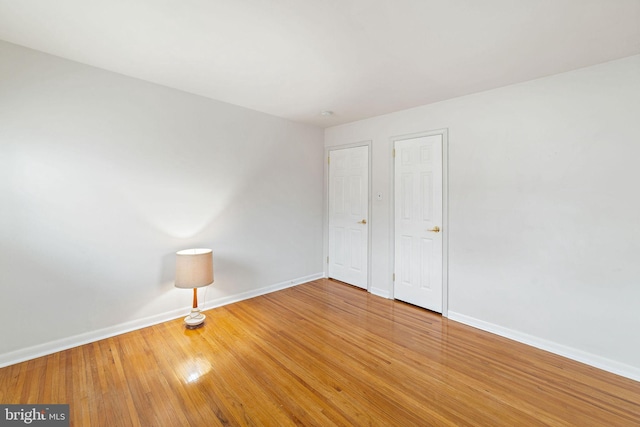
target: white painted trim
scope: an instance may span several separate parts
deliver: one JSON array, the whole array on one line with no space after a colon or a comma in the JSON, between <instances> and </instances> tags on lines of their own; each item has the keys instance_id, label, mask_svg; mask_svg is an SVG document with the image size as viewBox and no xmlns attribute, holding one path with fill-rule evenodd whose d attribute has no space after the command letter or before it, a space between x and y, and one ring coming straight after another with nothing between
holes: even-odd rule
<instances>
[{"instance_id":1,"label":"white painted trim","mask_svg":"<svg viewBox=\"0 0 640 427\"><path fill-rule=\"evenodd\" d=\"M6 353L0 355L0 368L54 353L115 336L185 316L189 313L187 308L183 308L123 323L109 327L25 348ZM306 283L324 277L323 273L314 274L245 292L212 300L205 303L200 309L206 310L230 304Z\"/></svg>"},{"instance_id":2,"label":"white painted trim","mask_svg":"<svg viewBox=\"0 0 640 427\"><path fill-rule=\"evenodd\" d=\"M392 299L392 296L389 290L384 289L375 287L371 287L369 291L371 294L382 297L388 299Z\"/></svg>"},{"instance_id":3,"label":"white painted trim","mask_svg":"<svg viewBox=\"0 0 640 427\"><path fill-rule=\"evenodd\" d=\"M395 142L404 140L437 135L442 135L442 207L443 213L442 222L442 258L442 313L443 317L448 317L448 301L449 287L448 287L449 231L448 196L449 191L448 170L448 151L449 144L447 127L443 129L393 136L389 139L391 195L389 202L390 222L390 259L392 274L395 273L395 162L393 151L395 148ZM393 298L395 286L394 280L390 277L391 285L390 298Z\"/></svg>"},{"instance_id":4,"label":"white painted trim","mask_svg":"<svg viewBox=\"0 0 640 427\"><path fill-rule=\"evenodd\" d=\"M448 319L488 332L565 357L633 380L640 381L640 369L636 367L625 364L570 347L507 328L487 322L455 312L449 311Z\"/></svg>"},{"instance_id":5,"label":"white painted trim","mask_svg":"<svg viewBox=\"0 0 640 427\"><path fill-rule=\"evenodd\" d=\"M372 205L372 160L373 154L372 139L359 142L325 147L324 166L324 178L323 210L324 214L323 231L323 267L324 277L328 277L328 265L327 260L329 249L329 164L328 159L331 151L360 147L364 146L368 147L368 219L369 225L368 229L367 266L367 291L371 293L371 278L372 268L371 264L372 256L372 226L373 222Z\"/></svg>"},{"instance_id":6,"label":"white painted trim","mask_svg":"<svg viewBox=\"0 0 640 427\"><path fill-rule=\"evenodd\" d=\"M443 224L442 248L443 254L442 264L443 298L442 315L448 318L449 290L448 284L449 282L449 223L449 178L449 158L448 156L449 148L448 129L437 130L442 134L442 204L443 214L442 218Z\"/></svg>"}]
</instances>

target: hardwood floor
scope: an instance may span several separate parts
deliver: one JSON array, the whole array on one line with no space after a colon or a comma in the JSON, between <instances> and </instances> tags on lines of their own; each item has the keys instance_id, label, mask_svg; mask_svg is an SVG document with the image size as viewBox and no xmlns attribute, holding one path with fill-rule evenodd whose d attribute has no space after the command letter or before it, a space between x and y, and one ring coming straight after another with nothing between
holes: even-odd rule
<instances>
[{"instance_id":1,"label":"hardwood floor","mask_svg":"<svg viewBox=\"0 0 640 427\"><path fill-rule=\"evenodd\" d=\"M0 369L0 403L69 403L73 426L206 426L225 425L394 426L464 425L483 426L640 426L640 383L453 322L433 313L406 304L377 297L356 288L327 280L320 280L209 311L205 328L185 331L180 319Z\"/></svg>"}]
</instances>

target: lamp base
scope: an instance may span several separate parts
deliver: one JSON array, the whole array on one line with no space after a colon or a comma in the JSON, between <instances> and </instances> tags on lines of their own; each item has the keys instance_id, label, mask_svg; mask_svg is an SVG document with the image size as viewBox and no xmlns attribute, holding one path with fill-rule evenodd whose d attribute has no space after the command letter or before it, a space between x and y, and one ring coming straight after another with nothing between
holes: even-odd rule
<instances>
[{"instance_id":1,"label":"lamp base","mask_svg":"<svg viewBox=\"0 0 640 427\"><path fill-rule=\"evenodd\" d=\"M202 328L204 326L204 322L195 325L185 324L185 328L190 330L199 329L197 328Z\"/></svg>"},{"instance_id":2,"label":"lamp base","mask_svg":"<svg viewBox=\"0 0 640 427\"><path fill-rule=\"evenodd\" d=\"M193 309L189 315L184 318L185 324L188 329L195 329L203 326L206 316L200 312L201 311L197 309Z\"/></svg>"}]
</instances>

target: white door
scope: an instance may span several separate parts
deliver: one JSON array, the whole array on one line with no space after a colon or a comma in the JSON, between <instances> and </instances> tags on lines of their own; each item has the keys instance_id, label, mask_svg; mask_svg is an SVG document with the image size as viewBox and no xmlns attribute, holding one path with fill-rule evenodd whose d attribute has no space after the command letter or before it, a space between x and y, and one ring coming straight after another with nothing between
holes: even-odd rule
<instances>
[{"instance_id":1,"label":"white door","mask_svg":"<svg viewBox=\"0 0 640 427\"><path fill-rule=\"evenodd\" d=\"M442 135L429 136L396 141L394 146L395 152L394 167L395 193L395 265L394 298L438 312L442 312L443 282L443 243L442 234L443 200Z\"/></svg>"},{"instance_id":2,"label":"white door","mask_svg":"<svg viewBox=\"0 0 640 427\"><path fill-rule=\"evenodd\" d=\"M368 233L369 155L369 150L368 146L334 150L330 151L329 164L329 244L328 277L336 279L363 288L367 289L368 255Z\"/></svg>"}]
</instances>

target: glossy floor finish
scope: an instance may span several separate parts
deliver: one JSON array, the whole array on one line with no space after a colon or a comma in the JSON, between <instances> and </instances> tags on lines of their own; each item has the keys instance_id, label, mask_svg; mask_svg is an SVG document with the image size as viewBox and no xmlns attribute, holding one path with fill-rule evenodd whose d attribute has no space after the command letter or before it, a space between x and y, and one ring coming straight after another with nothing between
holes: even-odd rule
<instances>
[{"instance_id":1,"label":"glossy floor finish","mask_svg":"<svg viewBox=\"0 0 640 427\"><path fill-rule=\"evenodd\" d=\"M461 425L486 426L635 426L640 425L640 383L617 376L456 323L410 305L377 297L353 287L328 280L320 280L209 311L205 328L186 331L179 320L168 322L5 368L0 369L0 403L70 403L72 426L211 426L219 425L398 426Z\"/></svg>"}]
</instances>

